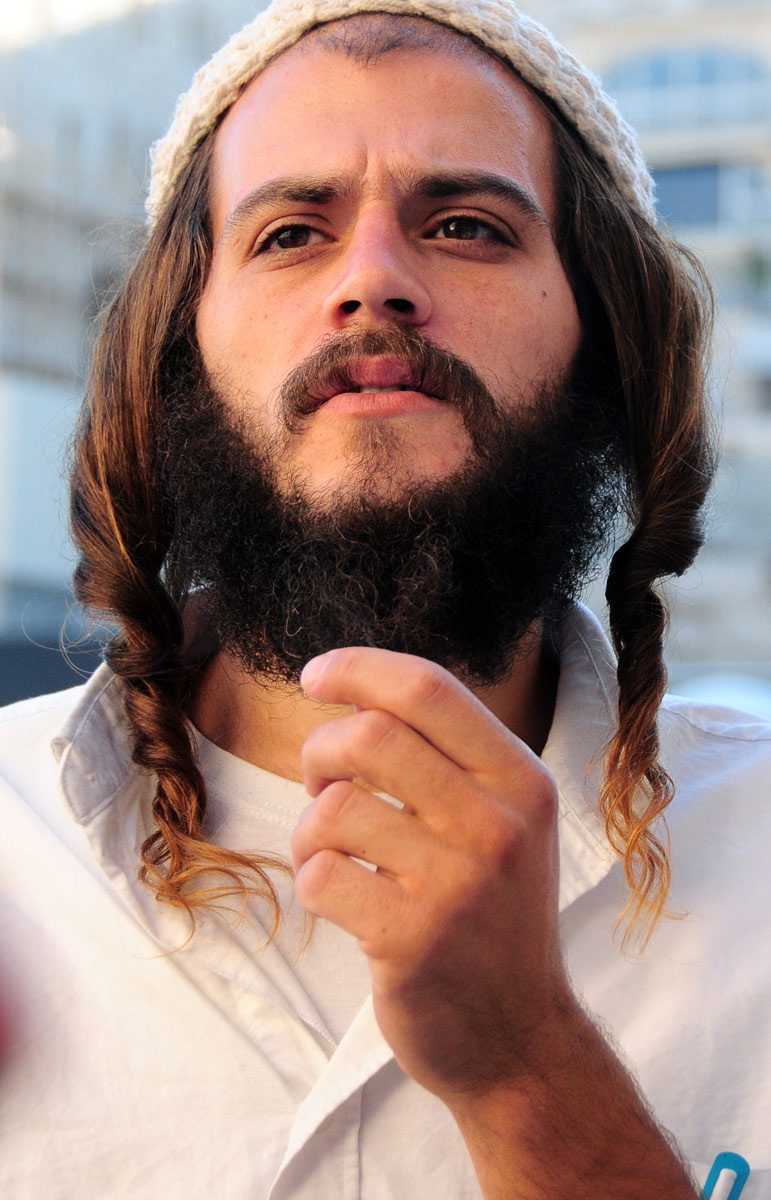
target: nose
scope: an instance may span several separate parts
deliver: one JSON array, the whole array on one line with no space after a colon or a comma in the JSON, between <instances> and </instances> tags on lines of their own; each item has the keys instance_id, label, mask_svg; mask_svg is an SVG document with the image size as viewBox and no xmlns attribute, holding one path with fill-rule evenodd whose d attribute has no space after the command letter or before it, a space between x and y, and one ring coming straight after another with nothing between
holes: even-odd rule
<instances>
[{"instance_id":1,"label":"nose","mask_svg":"<svg viewBox=\"0 0 771 1200\"><path fill-rule=\"evenodd\" d=\"M429 292L419 273L419 256L393 214L384 213L378 206L377 210L360 217L343 256L338 260L339 272L325 301L326 315L335 328L343 328L353 321L373 325L392 323L419 326L427 322L431 314L432 305Z\"/></svg>"}]
</instances>

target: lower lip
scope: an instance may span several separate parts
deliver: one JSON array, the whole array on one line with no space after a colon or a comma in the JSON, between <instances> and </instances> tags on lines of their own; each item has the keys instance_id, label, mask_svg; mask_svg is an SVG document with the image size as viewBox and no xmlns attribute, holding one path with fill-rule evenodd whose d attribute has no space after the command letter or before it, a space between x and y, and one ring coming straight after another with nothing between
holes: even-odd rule
<instances>
[{"instance_id":1,"label":"lower lip","mask_svg":"<svg viewBox=\"0 0 771 1200\"><path fill-rule=\"evenodd\" d=\"M318 411L324 411L356 417L382 417L434 411L444 406L444 402L417 391L397 391L370 393L366 392L344 393L337 394L324 403Z\"/></svg>"}]
</instances>

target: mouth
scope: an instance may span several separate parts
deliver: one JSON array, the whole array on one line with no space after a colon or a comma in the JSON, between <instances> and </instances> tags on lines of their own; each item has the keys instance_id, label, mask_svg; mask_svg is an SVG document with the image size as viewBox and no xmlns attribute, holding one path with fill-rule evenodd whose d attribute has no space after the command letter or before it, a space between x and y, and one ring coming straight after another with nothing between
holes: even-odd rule
<instances>
[{"instance_id":1,"label":"mouth","mask_svg":"<svg viewBox=\"0 0 771 1200\"><path fill-rule=\"evenodd\" d=\"M443 401L410 387L385 386L376 388L364 387L337 393L315 411L335 417L370 419L403 416L411 416L447 408Z\"/></svg>"},{"instance_id":2,"label":"mouth","mask_svg":"<svg viewBox=\"0 0 771 1200\"><path fill-rule=\"evenodd\" d=\"M444 387L438 378L429 378L429 374L402 360L391 358L374 358L350 362L336 368L321 382L321 386L315 396L311 397L314 411L344 396L362 395L379 396L407 393L433 403L445 401Z\"/></svg>"},{"instance_id":3,"label":"mouth","mask_svg":"<svg viewBox=\"0 0 771 1200\"><path fill-rule=\"evenodd\" d=\"M371 385L366 386L346 388L349 393L362 393L379 394L400 391L412 391L416 389L408 385L377 386Z\"/></svg>"}]
</instances>

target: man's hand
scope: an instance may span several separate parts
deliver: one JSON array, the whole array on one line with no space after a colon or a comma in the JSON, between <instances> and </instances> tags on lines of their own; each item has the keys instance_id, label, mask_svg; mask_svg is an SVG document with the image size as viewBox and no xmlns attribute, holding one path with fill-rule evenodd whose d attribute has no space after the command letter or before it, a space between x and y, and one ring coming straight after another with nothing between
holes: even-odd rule
<instances>
[{"instance_id":1,"label":"man's hand","mask_svg":"<svg viewBox=\"0 0 771 1200\"><path fill-rule=\"evenodd\" d=\"M305 694L324 703L355 706L355 712L319 727L304 743L303 764L306 788L313 799L293 835L297 898L308 911L333 921L356 937L370 962L376 1018L402 1069L449 1105L466 1140L486 1196L647 1200L666 1194L669 1200L690 1200L695 1195L679 1163L647 1113L630 1080L571 994L563 966L558 931L557 793L555 783L538 758L447 671L415 657L367 648L346 648L313 659L301 677ZM386 803L375 792L391 795L402 807Z\"/></svg>"},{"instance_id":2,"label":"man's hand","mask_svg":"<svg viewBox=\"0 0 771 1200\"><path fill-rule=\"evenodd\" d=\"M371 965L375 1010L382 1030L403 1069L435 1094L475 1091L528 1070L531 1045L567 993L557 934L556 787L538 758L447 672L423 659L371 649L345 649L315 660L323 675L303 674L304 691L320 701L357 706L359 711L318 728L305 742L303 761L306 789L315 800L303 817L292 840L298 899L307 909L337 923L357 938ZM390 806L372 792L385 792L405 807ZM354 857L378 867L376 874L354 861Z\"/></svg>"}]
</instances>

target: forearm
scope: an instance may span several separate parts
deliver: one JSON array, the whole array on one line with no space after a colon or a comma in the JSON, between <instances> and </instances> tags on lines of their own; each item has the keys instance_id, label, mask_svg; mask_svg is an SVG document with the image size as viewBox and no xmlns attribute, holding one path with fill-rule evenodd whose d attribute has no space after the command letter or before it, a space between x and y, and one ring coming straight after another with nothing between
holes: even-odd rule
<instances>
[{"instance_id":1,"label":"forearm","mask_svg":"<svg viewBox=\"0 0 771 1200\"><path fill-rule=\"evenodd\" d=\"M655 1121L630 1076L594 1025L577 1008L549 1038L548 1062L513 1086L500 1086L482 1096L472 1094L446 1099L465 1139L486 1200L696 1200L698 1194L688 1172L668 1138Z\"/></svg>"}]
</instances>

